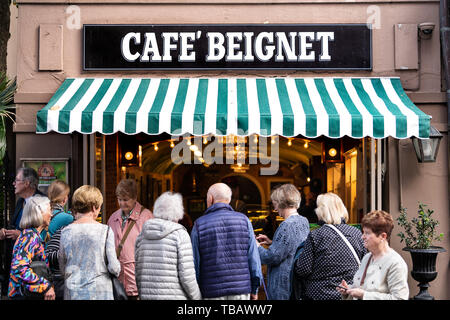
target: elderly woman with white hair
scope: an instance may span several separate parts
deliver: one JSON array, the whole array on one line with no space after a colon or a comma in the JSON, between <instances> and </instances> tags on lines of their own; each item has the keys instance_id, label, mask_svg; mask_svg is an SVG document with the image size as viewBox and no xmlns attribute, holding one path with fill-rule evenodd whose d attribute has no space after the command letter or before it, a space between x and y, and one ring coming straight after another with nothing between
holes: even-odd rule
<instances>
[{"instance_id":1,"label":"elderly woman with white hair","mask_svg":"<svg viewBox=\"0 0 450 320\"><path fill-rule=\"evenodd\" d=\"M55 292L50 280L40 276L30 267L33 260L41 261L45 261L48 268L48 261L44 250L44 246L40 234L50 223L51 216L50 200L44 196L33 196L27 200L20 223L20 228L23 230L17 239L14 246L10 274L10 280L8 290L8 297L14 300L19 299L26 299L33 296L38 299L55 300Z\"/></svg>"},{"instance_id":2,"label":"elderly woman with white hair","mask_svg":"<svg viewBox=\"0 0 450 320\"><path fill-rule=\"evenodd\" d=\"M145 222L135 244L135 274L140 300L201 300L201 293L196 278L191 241L189 235L184 227L177 223L184 215L183 203L181 195L177 193L165 192L155 201L153 213L154 219L150 219Z\"/></svg>"},{"instance_id":3,"label":"elderly woman with white hair","mask_svg":"<svg viewBox=\"0 0 450 320\"><path fill-rule=\"evenodd\" d=\"M333 193L326 193L318 196L316 212L319 222L319 228L311 231L304 244L304 248L297 261L294 268L296 276L300 279L301 285L301 290L300 297L295 297L305 300L337 300L341 299L340 293L336 291L336 286L340 284L343 278L347 283L352 281L354 275L359 267L360 261L367 251L364 247L361 231L355 227L347 225L348 213L340 197Z\"/></svg>"}]
</instances>

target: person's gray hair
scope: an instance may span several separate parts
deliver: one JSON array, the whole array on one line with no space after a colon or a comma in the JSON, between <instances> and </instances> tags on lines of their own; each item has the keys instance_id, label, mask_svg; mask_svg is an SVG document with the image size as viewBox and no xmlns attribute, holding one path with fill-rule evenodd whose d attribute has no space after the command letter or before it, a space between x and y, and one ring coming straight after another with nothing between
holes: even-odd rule
<instances>
[{"instance_id":1,"label":"person's gray hair","mask_svg":"<svg viewBox=\"0 0 450 320\"><path fill-rule=\"evenodd\" d=\"M23 179L29 182L31 188L37 189L38 188L39 178L37 172L32 168L26 167L22 167L18 169L18 173L21 170Z\"/></svg>"},{"instance_id":2,"label":"person's gray hair","mask_svg":"<svg viewBox=\"0 0 450 320\"><path fill-rule=\"evenodd\" d=\"M156 200L154 205L153 212L154 217L162 219L176 222L182 219L184 215L183 201L181 194L169 192L165 192L159 196Z\"/></svg>"},{"instance_id":3,"label":"person's gray hair","mask_svg":"<svg viewBox=\"0 0 450 320\"><path fill-rule=\"evenodd\" d=\"M47 208L46 207L47 205L50 206L50 202L49 198L45 196L35 195L27 200L25 205L23 209L22 217L20 223L20 228L25 229L32 228L36 228L42 225L44 221L43 218L43 214Z\"/></svg>"},{"instance_id":4,"label":"person's gray hair","mask_svg":"<svg viewBox=\"0 0 450 320\"><path fill-rule=\"evenodd\" d=\"M301 201L301 197L300 193L297 189L293 184L283 184L272 191L271 198L272 202L276 202L278 204L278 208L281 209L293 208L298 209Z\"/></svg>"}]
</instances>

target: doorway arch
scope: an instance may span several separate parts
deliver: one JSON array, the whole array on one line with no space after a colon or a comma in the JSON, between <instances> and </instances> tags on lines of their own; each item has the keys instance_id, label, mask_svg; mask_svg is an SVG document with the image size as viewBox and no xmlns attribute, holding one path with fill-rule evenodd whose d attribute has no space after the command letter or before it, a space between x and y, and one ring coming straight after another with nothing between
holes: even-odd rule
<instances>
[{"instance_id":1,"label":"doorway arch","mask_svg":"<svg viewBox=\"0 0 450 320\"><path fill-rule=\"evenodd\" d=\"M251 204L264 205L266 202L266 196L262 187L258 180L250 175L243 173L238 174L232 173L221 177L220 181L227 184L236 184L241 186L245 188L240 188L240 199L246 202L245 196L248 196L250 201L255 201L252 199L258 199L258 202L250 203ZM244 194L242 190L246 190Z\"/></svg>"}]
</instances>

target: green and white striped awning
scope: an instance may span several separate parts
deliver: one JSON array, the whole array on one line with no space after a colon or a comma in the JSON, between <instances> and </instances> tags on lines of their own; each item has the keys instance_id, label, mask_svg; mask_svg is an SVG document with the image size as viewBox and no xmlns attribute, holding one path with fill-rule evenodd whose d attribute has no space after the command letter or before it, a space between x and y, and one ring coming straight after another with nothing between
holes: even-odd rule
<instances>
[{"instance_id":1,"label":"green and white striped awning","mask_svg":"<svg viewBox=\"0 0 450 320\"><path fill-rule=\"evenodd\" d=\"M397 138L417 137L428 138L430 129L430 117L413 104L404 91L398 78L191 78L187 79L173 78L168 79L152 78L70 78L65 80L46 106L37 113L37 133L57 132L62 133L80 132L86 134L97 132L108 134L119 132L130 134L142 133L153 134L168 133L174 135L188 134L199 135L242 135L259 134L264 136L279 135L288 137L300 135L311 138L323 135L335 138L345 135L356 138L366 137L383 138L389 136Z\"/></svg>"}]
</instances>

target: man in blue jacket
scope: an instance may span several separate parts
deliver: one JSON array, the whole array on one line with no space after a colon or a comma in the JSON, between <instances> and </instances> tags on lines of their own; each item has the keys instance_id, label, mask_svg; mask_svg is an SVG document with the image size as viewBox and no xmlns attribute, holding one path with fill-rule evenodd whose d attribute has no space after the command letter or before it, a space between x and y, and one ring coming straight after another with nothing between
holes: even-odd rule
<instances>
[{"instance_id":1,"label":"man in blue jacket","mask_svg":"<svg viewBox=\"0 0 450 320\"><path fill-rule=\"evenodd\" d=\"M248 217L241 213L235 212L229 204L232 196L232 190L224 183L216 183L209 188L207 195L207 209L204 215L196 220L191 235L197 280L204 299L242 300L249 299L256 300L258 289L262 281L261 264L253 229Z\"/></svg>"}]
</instances>

